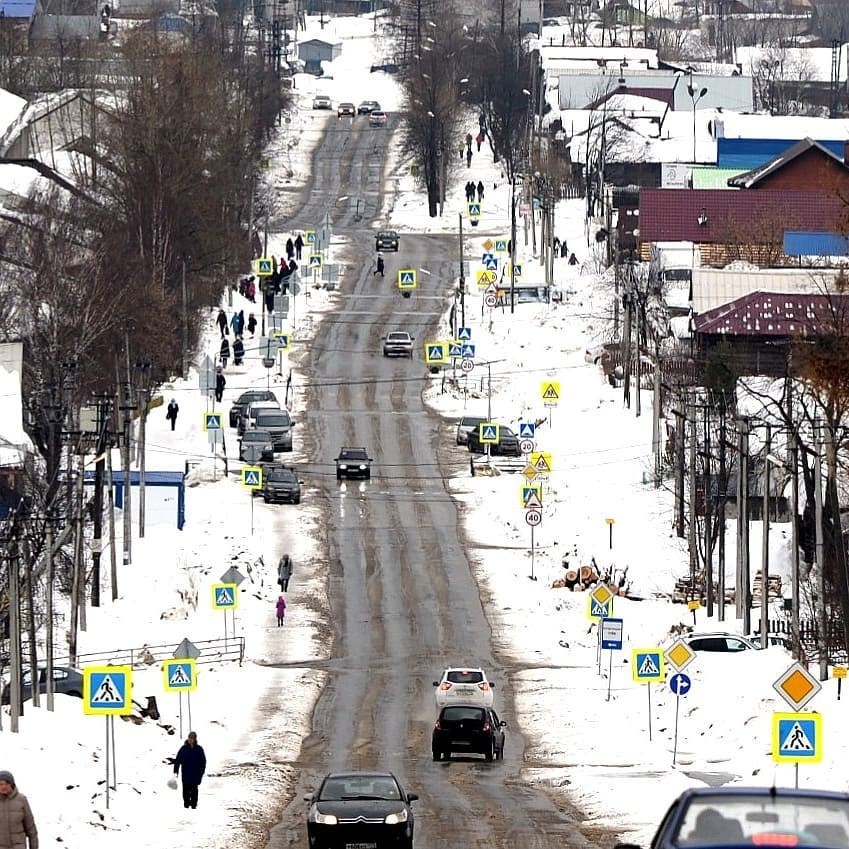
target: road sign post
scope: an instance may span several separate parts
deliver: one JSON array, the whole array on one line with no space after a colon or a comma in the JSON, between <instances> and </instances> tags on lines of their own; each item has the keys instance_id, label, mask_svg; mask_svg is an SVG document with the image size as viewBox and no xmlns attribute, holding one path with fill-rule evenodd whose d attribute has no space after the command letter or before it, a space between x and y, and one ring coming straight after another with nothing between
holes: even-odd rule
<instances>
[{"instance_id":1,"label":"road sign post","mask_svg":"<svg viewBox=\"0 0 849 849\"><path fill-rule=\"evenodd\" d=\"M644 648L633 650L631 663L633 680L638 683L643 683L647 684L648 706L648 730L649 740L652 741L651 710L651 682L663 682L665 674L664 654L662 648Z\"/></svg>"},{"instance_id":2,"label":"road sign post","mask_svg":"<svg viewBox=\"0 0 849 849\"><path fill-rule=\"evenodd\" d=\"M609 549L612 550L613 546L613 541L612 543L613 535L613 527L615 523L615 519L609 517L605 519L609 529Z\"/></svg>"},{"instance_id":3,"label":"road sign post","mask_svg":"<svg viewBox=\"0 0 849 849\"><path fill-rule=\"evenodd\" d=\"M672 765L676 766L679 719L679 713L680 697L687 694L691 687L691 679L685 673L677 672L670 678L669 687L676 696L675 705L675 719L674 730L673 753L673 760Z\"/></svg>"},{"instance_id":4,"label":"road sign post","mask_svg":"<svg viewBox=\"0 0 849 849\"><path fill-rule=\"evenodd\" d=\"M620 618L612 618L606 617L601 619L599 631L601 644L601 648L609 651L608 688L606 701L610 702L611 692L612 670L612 654L614 650L622 650L623 620Z\"/></svg>"}]
</instances>

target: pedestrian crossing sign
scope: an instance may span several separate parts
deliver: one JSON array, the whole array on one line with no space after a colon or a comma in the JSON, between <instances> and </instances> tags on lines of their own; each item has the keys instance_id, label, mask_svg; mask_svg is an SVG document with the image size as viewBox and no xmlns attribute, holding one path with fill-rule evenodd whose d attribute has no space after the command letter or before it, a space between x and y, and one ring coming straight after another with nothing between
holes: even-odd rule
<instances>
[{"instance_id":1,"label":"pedestrian crossing sign","mask_svg":"<svg viewBox=\"0 0 849 849\"><path fill-rule=\"evenodd\" d=\"M309 255L309 259L308 264L310 269L320 269L322 265L322 255L319 253L313 253Z\"/></svg>"},{"instance_id":2,"label":"pedestrian crossing sign","mask_svg":"<svg viewBox=\"0 0 849 849\"><path fill-rule=\"evenodd\" d=\"M290 346L290 337L288 333L274 332L273 336L276 341L279 350L287 350Z\"/></svg>"},{"instance_id":3,"label":"pedestrian crossing sign","mask_svg":"<svg viewBox=\"0 0 849 849\"><path fill-rule=\"evenodd\" d=\"M535 439L535 423L531 422L521 422L519 425L519 439Z\"/></svg>"},{"instance_id":4,"label":"pedestrian crossing sign","mask_svg":"<svg viewBox=\"0 0 849 849\"><path fill-rule=\"evenodd\" d=\"M773 759L778 763L819 763L823 756L822 715L815 713L777 713L773 713L773 738L772 747Z\"/></svg>"},{"instance_id":5,"label":"pedestrian crossing sign","mask_svg":"<svg viewBox=\"0 0 849 849\"><path fill-rule=\"evenodd\" d=\"M489 422L483 422L479 424L479 441L483 444L497 444L499 441L500 431L500 427L497 423Z\"/></svg>"},{"instance_id":6,"label":"pedestrian crossing sign","mask_svg":"<svg viewBox=\"0 0 849 849\"><path fill-rule=\"evenodd\" d=\"M273 274L273 263L272 258L262 257L256 260L256 272L259 277L269 276Z\"/></svg>"},{"instance_id":7,"label":"pedestrian crossing sign","mask_svg":"<svg viewBox=\"0 0 849 849\"><path fill-rule=\"evenodd\" d=\"M459 327L457 335L458 340L463 341L470 341L472 334L471 328L467 327Z\"/></svg>"},{"instance_id":8,"label":"pedestrian crossing sign","mask_svg":"<svg viewBox=\"0 0 849 849\"><path fill-rule=\"evenodd\" d=\"M482 207L480 203L468 203L468 214L470 218L479 218L481 215Z\"/></svg>"},{"instance_id":9,"label":"pedestrian crossing sign","mask_svg":"<svg viewBox=\"0 0 849 849\"><path fill-rule=\"evenodd\" d=\"M163 664L163 677L165 690L169 692L190 692L195 690L197 686L197 675L196 660L189 658L167 660Z\"/></svg>"},{"instance_id":10,"label":"pedestrian crossing sign","mask_svg":"<svg viewBox=\"0 0 849 849\"><path fill-rule=\"evenodd\" d=\"M549 474L552 470L552 454L549 452L532 452L529 457L529 461L537 470L541 474Z\"/></svg>"},{"instance_id":11,"label":"pedestrian crossing sign","mask_svg":"<svg viewBox=\"0 0 849 849\"><path fill-rule=\"evenodd\" d=\"M238 600L237 585L229 583L221 583L212 585L213 603L213 608L220 610L235 610L238 605Z\"/></svg>"},{"instance_id":12,"label":"pedestrian crossing sign","mask_svg":"<svg viewBox=\"0 0 849 849\"><path fill-rule=\"evenodd\" d=\"M426 364L433 365L442 364L446 361L448 344L440 341L441 342L430 342L425 344L425 360Z\"/></svg>"},{"instance_id":13,"label":"pedestrian crossing sign","mask_svg":"<svg viewBox=\"0 0 849 849\"><path fill-rule=\"evenodd\" d=\"M607 600L603 602L591 594L587 598L588 602L587 609L587 615L588 619L593 620L611 618L613 614L613 596L611 595Z\"/></svg>"},{"instance_id":14,"label":"pedestrian crossing sign","mask_svg":"<svg viewBox=\"0 0 849 849\"><path fill-rule=\"evenodd\" d=\"M220 413L204 413L203 429L206 431L217 431L222 429L222 418Z\"/></svg>"},{"instance_id":15,"label":"pedestrian crossing sign","mask_svg":"<svg viewBox=\"0 0 849 849\"><path fill-rule=\"evenodd\" d=\"M415 269L399 269L397 275L398 285L399 289L412 289L416 288L417 282L417 275Z\"/></svg>"},{"instance_id":16,"label":"pedestrian crossing sign","mask_svg":"<svg viewBox=\"0 0 849 849\"><path fill-rule=\"evenodd\" d=\"M560 383L557 381L544 381L541 385L541 397L545 405L556 405L559 401L561 396L560 389Z\"/></svg>"},{"instance_id":17,"label":"pedestrian crossing sign","mask_svg":"<svg viewBox=\"0 0 849 849\"><path fill-rule=\"evenodd\" d=\"M316 234L314 230L305 230L304 233L304 239L305 243L311 245L315 244L316 238Z\"/></svg>"},{"instance_id":18,"label":"pedestrian crossing sign","mask_svg":"<svg viewBox=\"0 0 849 849\"><path fill-rule=\"evenodd\" d=\"M514 264L511 269L511 273L514 279L519 279L522 275L522 264Z\"/></svg>"},{"instance_id":19,"label":"pedestrian crossing sign","mask_svg":"<svg viewBox=\"0 0 849 849\"><path fill-rule=\"evenodd\" d=\"M257 489L262 487L262 467L246 466L242 470L242 485L251 489Z\"/></svg>"},{"instance_id":20,"label":"pedestrian crossing sign","mask_svg":"<svg viewBox=\"0 0 849 849\"><path fill-rule=\"evenodd\" d=\"M90 666L83 668L83 712L88 715L127 715L132 713L132 668L128 666Z\"/></svg>"},{"instance_id":21,"label":"pedestrian crossing sign","mask_svg":"<svg viewBox=\"0 0 849 849\"><path fill-rule=\"evenodd\" d=\"M492 254L484 254L482 259L482 263L487 270L493 271L497 271L498 267L498 259Z\"/></svg>"},{"instance_id":22,"label":"pedestrian crossing sign","mask_svg":"<svg viewBox=\"0 0 849 849\"><path fill-rule=\"evenodd\" d=\"M464 343L461 347L461 356L464 358L474 358L475 356L476 346L471 343Z\"/></svg>"},{"instance_id":23,"label":"pedestrian crossing sign","mask_svg":"<svg viewBox=\"0 0 849 849\"><path fill-rule=\"evenodd\" d=\"M521 487L522 504L525 509L536 509L538 510L542 508L542 485L530 485L526 484Z\"/></svg>"},{"instance_id":24,"label":"pedestrian crossing sign","mask_svg":"<svg viewBox=\"0 0 849 849\"><path fill-rule=\"evenodd\" d=\"M458 341L449 341L449 347L448 356L452 358L458 358L462 356L462 344Z\"/></svg>"},{"instance_id":25,"label":"pedestrian crossing sign","mask_svg":"<svg viewBox=\"0 0 849 849\"><path fill-rule=\"evenodd\" d=\"M648 683L664 681L665 676L665 663L663 650L658 648L633 649L631 664L633 680L638 683Z\"/></svg>"},{"instance_id":26,"label":"pedestrian crossing sign","mask_svg":"<svg viewBox=\"0 0 849 849\"><path fill-rule=\"evenodd\" d=\"M507 239L497 239L495 242L495 251L498 253L507 253Z\"/></svg>"}]
</instances>

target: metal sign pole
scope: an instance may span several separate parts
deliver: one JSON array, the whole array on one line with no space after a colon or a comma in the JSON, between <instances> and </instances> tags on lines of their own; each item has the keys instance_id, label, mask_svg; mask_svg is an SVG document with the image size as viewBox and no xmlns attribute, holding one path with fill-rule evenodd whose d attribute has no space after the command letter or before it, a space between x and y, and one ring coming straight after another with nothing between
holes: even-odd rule
<instances>
[{"instance_id":1,"label":"metal sign pole","mask_svg":"<svg viewBox=\"0 0 849 849\"><path fill-rule=\"evenodd\" d=\"M117 790L117 777L116 756L114 715L110 715L108 718L110 723L111 739L112 763L113 789Z\"/></svg>"},{"instance_id":2,"label":"metal sign pole","mask_svg":"<svg viewBox=\"0 0 849 849\"><path fill-rule=\"evenodd\" d=\"M607 697L606 701L610 702L611 694L612 665L612 655L613 651L611 648L609 651L609 658L608 681L608 686Z\"/></svg>"},{"instance_id":3,"label":"metal sign pole","mask_svg":"<svg viewBox=\"0 0 849 849\"><path fill-rule=\"evenodd\" d=\"M109 809L110 803L110 748L109 725L109 717L105 716L105 730L106 734L105 747L105 760L106 780L105 784L106 802L106 808Z\"/></svg>"},{"instance_id":4,"label":"metal sign pole","mask_svg":"<svg viewBox=\"0 0 849 849\"><path fill-rule=\"evenodd\" d=\"M679 715L680 695L676 692L676 701L675 718L674 733L673 756L672 766L676 765L677 754L678 732Z\"/></svg>"},{"instance_id":5,"label":"metal sign pole","mask_svg":"<svg viewBox=\"0 0 849 849\"><path fill-rule=\"evenodd\" d=\"M179 733L181 740L183 737L183 694L181 690L178 695L179 699Z\"/></svg>"},{"instance_id":6,"label":"metal sign pole","mask_svg":"<svg viewBox=\"0 0 849 849\"><path fill-rule=\"evenodd\" d=\"M651 682L647 682L648 706L648 732L650 742L652 739L651 712Z\"/></svg>"},{"instance_id":7,"label":"metal sign pole","mask_svg":"<svg viewBox=\"0 0 849 849\"><path fill-rule=\"evenodd\" d=\"M530 579L535 581L536 580L534 572L535 558L534 530L533 524L531 527L531 570Z\"/></svg>"},{"instance_id":8,"label":"metal sign pole","mask_svg":"<svg viewBox=\"0 0 849 849\"><path fill-rule=\"evenodd\" d=\"M598 639L597 646L597 673L600 677L601 671L601 627L602 621L600 618L597 624L597 635Z\"/></svg>"},{"instance_id":9,"label":"metal sign pole","mask_svg":"<svg viewBox=\"0 0 849 849\"><path fill-rule=\"evenodd\" d=\"M189 729L193 728L192 727L191 706L191 694L190 690L187 694L187 703L188 725ZM182 738L182 731L181 736Z\"/></svg>"}]
</instances>

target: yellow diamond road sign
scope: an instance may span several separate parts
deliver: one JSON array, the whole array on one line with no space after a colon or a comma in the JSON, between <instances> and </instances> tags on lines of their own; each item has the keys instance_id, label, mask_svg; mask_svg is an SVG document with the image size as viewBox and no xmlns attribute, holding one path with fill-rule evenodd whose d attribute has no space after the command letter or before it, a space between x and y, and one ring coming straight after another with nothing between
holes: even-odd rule
<instances>
[{"instance_id":1,"label":"yellow diamond road sign","mask_svg":"<svg viewBox=\"0 0 849 849\"><path fill-rule=\"evenodd\" d=\"M494 245L491 239L488 239L483 242L483 247L487 252L491 252L494 246Z\"/></svg>"},{"instance_id":2,"label":"yellow diamond road sign","mask_svg":"<svg viewBox=\"0 0 849 849\"><path fill-rule=\"evenodd\" d=\"M532 481L540 474L534 465L528 464L523 470L523 475L528 481Z\"/></svg>"},{"instance_id":3,"label":"yellow diamond road sign","mask_svg":"<svg viewBox=\"0 0 849 849\"><path fill-rule=\"evenodd\" d=\"M804 707L822 688L820 682L809 673L800 663L796 662L781 676L774 682L773 687L778 694L783 698L785 702L797 711Z\"/></svg>"},{"instance_id":4,"label":"yellow diamond road sign","mask_svg":"<svg viewBox=\"0 0 849 849\"><path fill-rule=\"evenodd\" d=\"M695 653L683 639L677 639L665 652L667 662L678 671L682 670L696 657Z\"/></svg>"},{"instance_id":5,"label":"yellow diamond road sign","mask_svg":"<svg viewBox=\"0 0 849 849\"><path fill-rule=\"evenodd\" d=\"M560 383L556 381L546 381L541 384L541 395L542 399L545 404L557 404L560 399Z\"/></svg>"},{"instance_id":6,"label":"yellow diamond road sign","mask_svg":"<svg viewBox=\"0 0 849 849\"><path fill-rule=\"evenodd\" d=\"M600 584L593 589L593 590L590 594L593 599L601 605L606 604L613 596L613 594L606 585Z\"/></svg>"}]
</instances>

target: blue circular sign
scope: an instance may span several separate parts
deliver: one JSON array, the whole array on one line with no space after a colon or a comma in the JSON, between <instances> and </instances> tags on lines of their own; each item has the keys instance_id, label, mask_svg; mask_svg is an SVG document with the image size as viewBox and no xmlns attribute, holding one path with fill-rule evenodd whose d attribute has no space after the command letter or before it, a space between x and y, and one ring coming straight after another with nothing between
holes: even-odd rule
<instances>
[{"instance_id":1,"label":"blue circular sign","mask_svg":"<svg viewBox=\"0 0 849 849\"><path fill-rule=\"evenodd\" d=\"M679 696L687 695L691 687L691 680L689 676L683 673L676 673L669 678L669 686L673 693Z\"/></svg>"}]
</instances>

